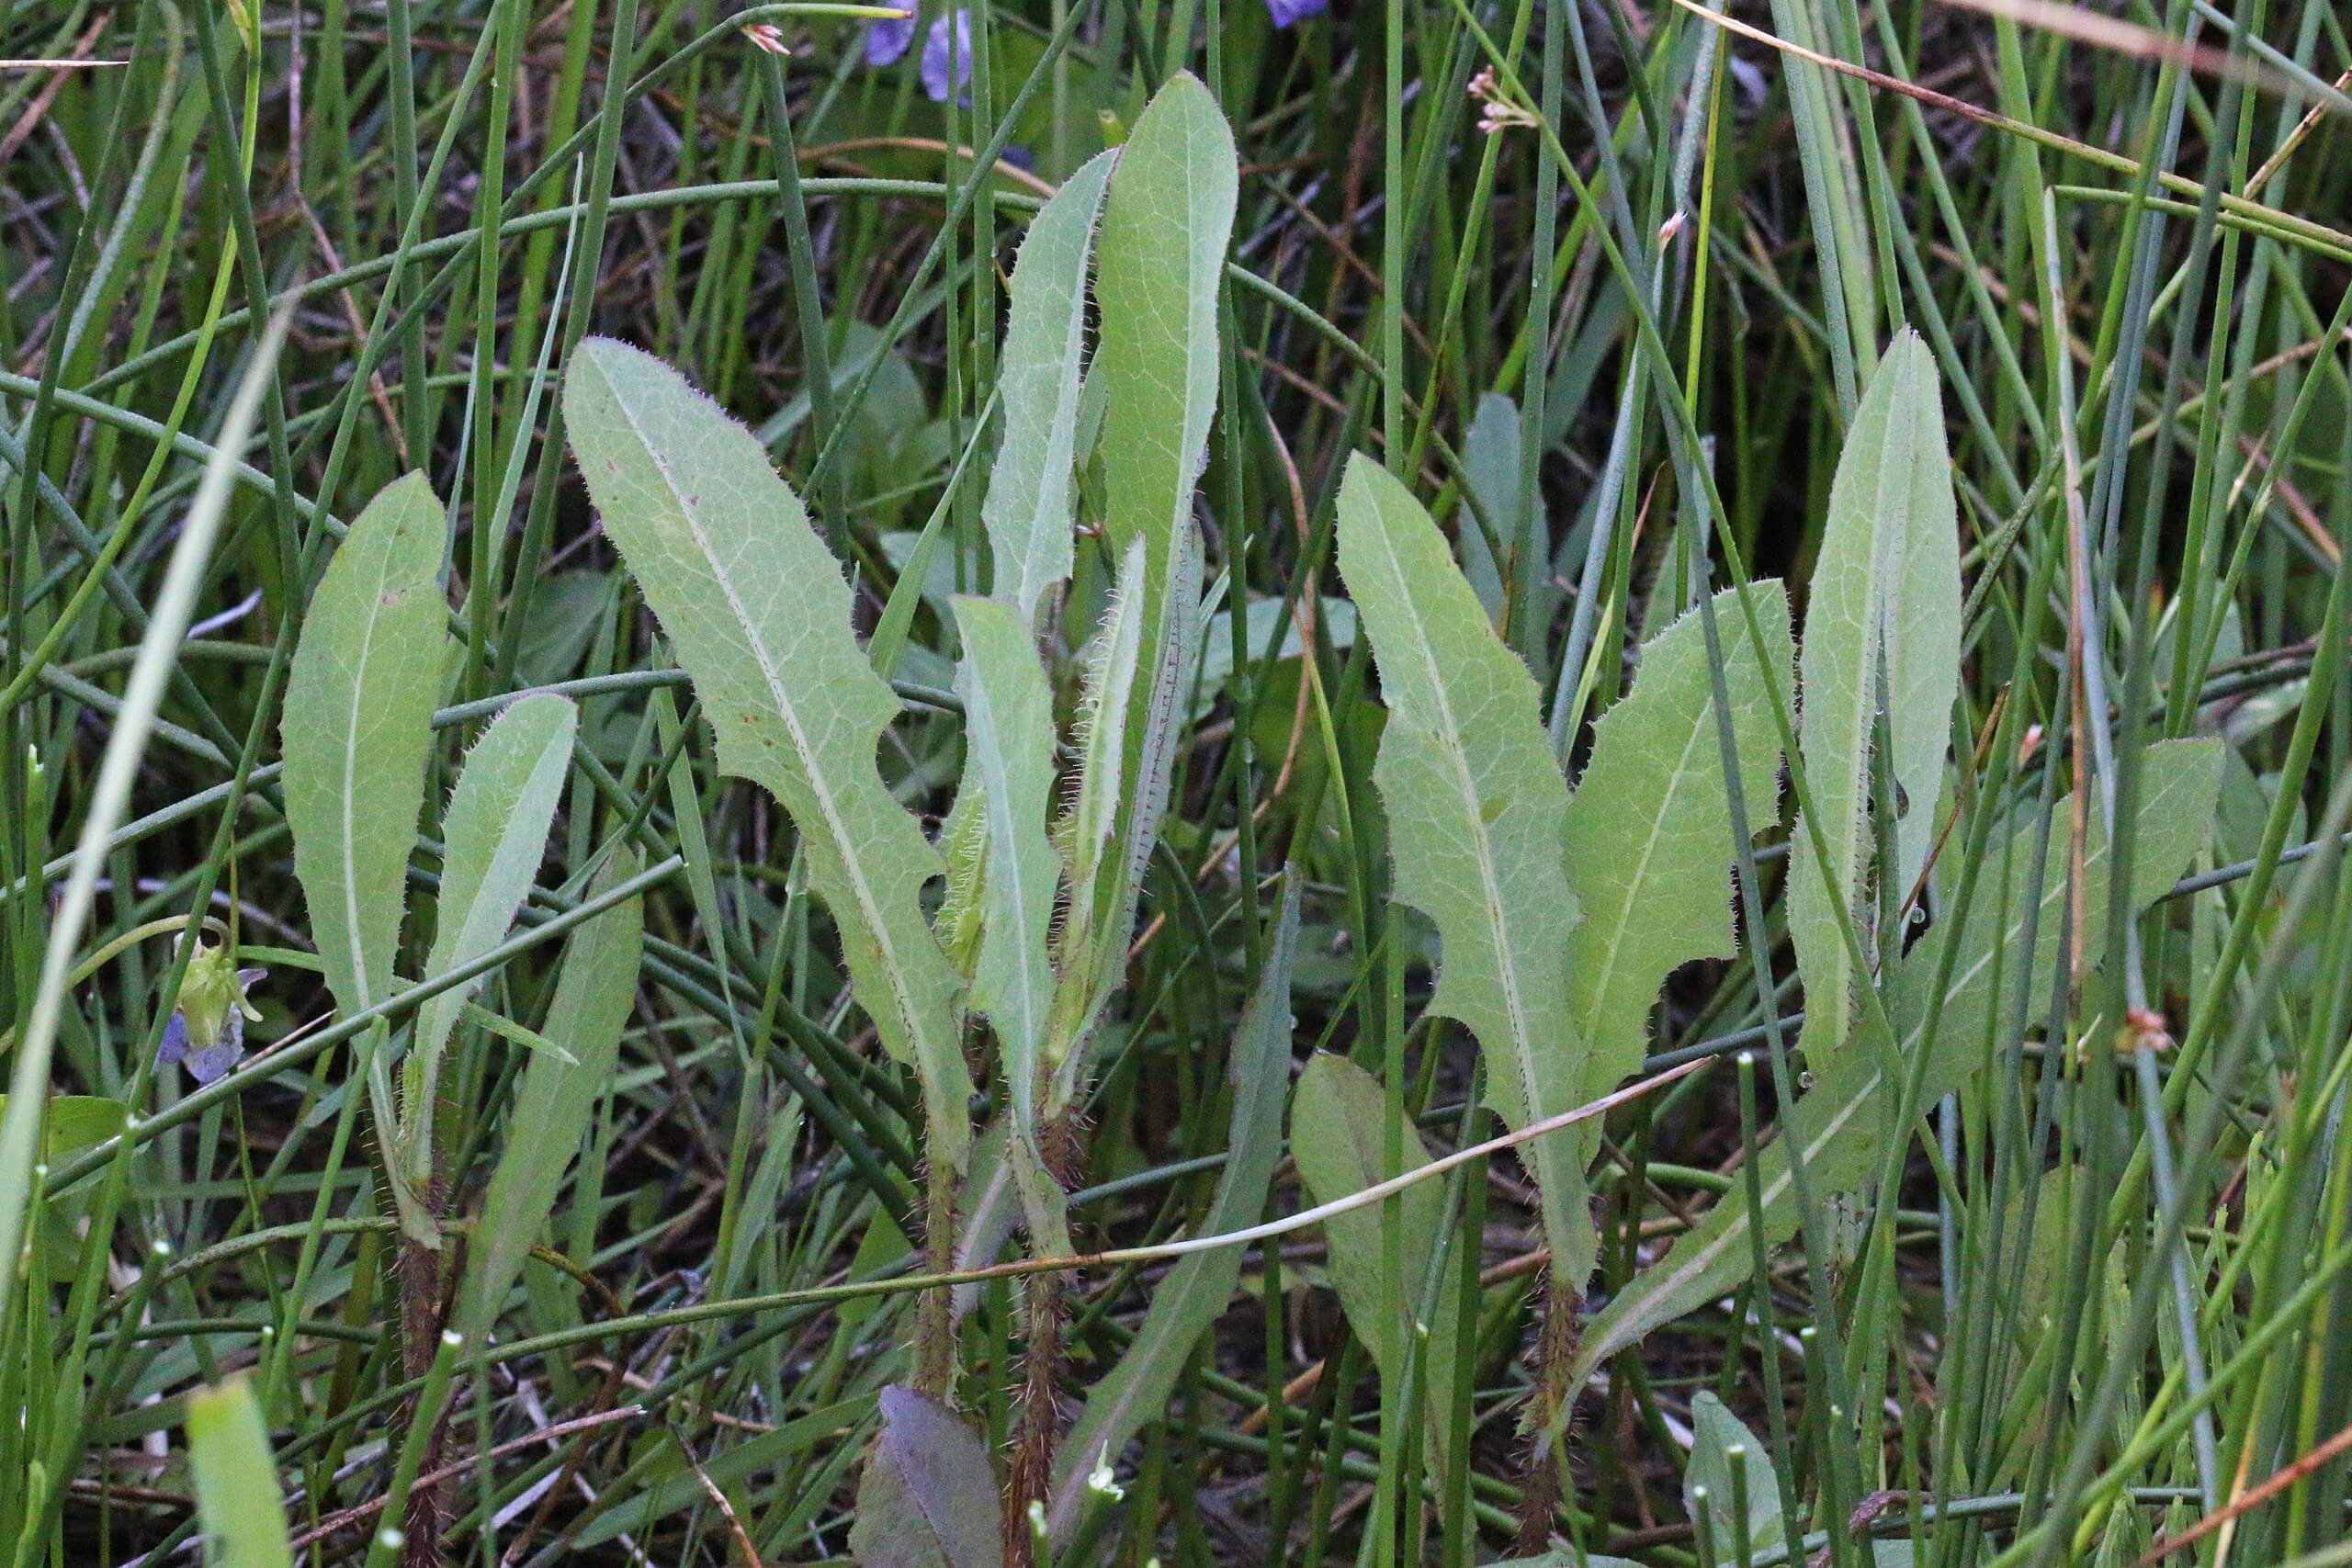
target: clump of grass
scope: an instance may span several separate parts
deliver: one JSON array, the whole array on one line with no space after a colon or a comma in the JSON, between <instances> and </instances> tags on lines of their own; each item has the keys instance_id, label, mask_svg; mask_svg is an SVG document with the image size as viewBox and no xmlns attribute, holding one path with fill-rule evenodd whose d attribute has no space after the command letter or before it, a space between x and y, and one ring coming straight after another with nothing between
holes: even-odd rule
<instances>
[{"instance_id":1,"label":"clump of grass","mask_svg":"<svg viewBox=\"0 0 2352 1568\"><path fill-rule=\"evenodd\" d=\"M2352 1027L2344 542L2352 530L2352 41L2333 6L1538 5L1051 4L922 8L473 0L0 5L0 1541L21 1562L2338 1562L2352 1522L2352 1172L2339 1131Z\"/></svg>"}]
</instances>

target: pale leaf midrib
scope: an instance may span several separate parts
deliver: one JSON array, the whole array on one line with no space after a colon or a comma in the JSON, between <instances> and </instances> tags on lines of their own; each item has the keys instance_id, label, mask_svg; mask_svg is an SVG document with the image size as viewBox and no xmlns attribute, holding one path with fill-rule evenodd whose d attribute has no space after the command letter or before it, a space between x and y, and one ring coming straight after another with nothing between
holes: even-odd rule
<instances>
[{"instance_id":1,"label":"pale leaf midrib","mask_svg":"<svg viewBox=\"0 0 2352 1568\"><path fill-rule=\"evenodd\" d=\"M1887 639L1887 589L1890 573L1883 559L1899 533L1888 504L1891 476L1899 469L1906 478L1901 491L1908 494L1907 441L1913 410L1900 387L1890 388L1889 407L1881 431L1867 520L1866 585L1852 701L1842 719L1842 756L1852 761L1840 770L1838 807L1830 842L1840 860L1836 866L1819 866L1819 877L1832 919L1838 928L1855 918L1867 818L1867 784L1871 729L1877 704L1877 676L1879 646ZM1841 929L1825 956L1838 995L1824 1021L1834 1042L1843 1042L1854 978ZM1900 367L1890 365L1884 374L1901 375Z\"/></svg>"},{"instance_id":2,"label":"pale leaf midrib","mask_svg":"<svg viewBox=\"0 0 2352 1568\"><path fill-rule=\"evenodd\" d=\"M374 591L365 595L368 605L356 667L348 689L349 712L343 727L344 764L338 783L342 816L340 847L345 931L353 973L359 993L354 1010L363 1010L374 1004L374 989L365 950L358 905L358 869L356 862L356 831L358 813L356 798L358 736L369 667L374 656L377 631L385 613L383 584L390 578L390 550L379 546Z\"/></svg>"},{"instance_id":3,"label":"pale leaf midrib","mask_svg":"<svg viewBox=\"0 0 2352 1568\"><path fill-rule=\"evenodd\" d=\"M1401 604L1408 607L1407 623L1413 630L1413 650L1426 668L1443 728L1433 736L1452 757L1460 792L1478 847L1477 861L1488 930L1495 952L1510 1032L1510 1052L1513 1071L1520 1079L1526 1114L1532 1122L1543 1113L1535 1078L1532 1033L1528 1024L1513 955L1505 937L1501 890L1495 875L1495 858L1488 827L1454 719L1453 705L1432 648L1422 628L1422 617L1413 607L1403 564L1395 552L1386 519L1375 498L1373 504L1379 518L1377 537Z\"/></svg>"},{"instance_id":4,"label":"pale leaf midrib","mask_svg":"<svg viewBox=\"0 0 2352 1568\"><path fill-rule=\"evenodd\" d=\"M1034 1053L1040 1042L1044 1014L1035 997L1028 958L1032 943L1028 896L1030 882L1014 842L1019 824L1005 787L983 788L982 807L992 820L991 837L1004 845L1012 897L1009 898L1013 962L1002 967L1015 978L1022 1047ZM987 694L987 682L975 672L970 700L975 707L974 716L982 722L992 738L988 746L996 755L999 786L1011 784L1010 757L995 706ZM989 771L984 762L981 775L985 778Z\"/></svg>"},{"instance_id":5,"label":"pale leaf midrib","mask_svg":"<svg viewBox=\"0 0 2352 1568\"><path fill-rule=\"evenodd\" d=\"M1625 908L1616 911L1597 962L1598 978L1591 994L1596 1013L1607 997L1615 974L1617 959L1628 945L1626 939L1632 929L1633 892L1639 889L1659 845L1666 838L1663 826L1670 812L1665 806L1648 816L1649 830L1645 834L1630 876L1625 885L1629 891ZM1701 728L1695 725L1690 728L1669 777L1672 783L1660 798L1671 802L1692 772L1689 759L1700 741ZM1586 1018L1588 1039L1598 1044L1598 1016Z\"/></svg>"},{"instance_id":6,"label":"pale leaf midrib","mask_svg":"<svg viewBox=\"0 0 2352 1568\"><path fill-rule=\"evenodd\" d=\"M635 413L601 366L592 360L613 401L671 493L681 518L738 626L802 764L802 771L853 887L855 903L883 956L885 976L912 1049L920 1058L929 1044L924 1021L908 991L890 930L854 851L854 847L778 673L773 667L760 629L727 577L668 461L639 423Z\"/></svg>"}]
</instances>

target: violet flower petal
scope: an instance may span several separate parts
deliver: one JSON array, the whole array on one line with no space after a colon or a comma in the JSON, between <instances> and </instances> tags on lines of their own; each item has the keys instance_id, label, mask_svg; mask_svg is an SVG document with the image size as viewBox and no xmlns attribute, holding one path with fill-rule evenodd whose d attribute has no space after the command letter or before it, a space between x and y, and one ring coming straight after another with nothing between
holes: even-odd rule
<instances>
[{"instance_id":1,"label":"violet flower petal","mask_svg":"<svg viewBox=\"0 0 2352 1568\"><path fill-rule=\"evenodd\" d=\"M950 16L934 20L927 35L920 67L922 82L927 96L934 102L943 104L969 83L973 69L970 12L960 7Z\"/></svg>"},{"instance_id":2,"label":"violet flower petal","mask_svg":"<svg viewBox=\"0 0 2352 1568\"><path fill-rule=\"evenodd\" d=\"M870 68L886 67L904 56L911 43L915 28L915 17L910 14L903 17L877 20L867 24L865 38L865 62Z\"/></svg>"}]
</instances>

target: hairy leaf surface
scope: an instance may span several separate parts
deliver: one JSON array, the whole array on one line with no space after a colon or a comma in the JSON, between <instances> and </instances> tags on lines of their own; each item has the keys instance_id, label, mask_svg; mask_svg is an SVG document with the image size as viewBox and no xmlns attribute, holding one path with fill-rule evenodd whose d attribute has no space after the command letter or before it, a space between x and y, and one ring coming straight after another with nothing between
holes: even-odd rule
<instances>
[{"instance_id":1,"label":"hairy leaf surface","mask_svg":"<svg viewBox=\"0 0 2352 1568\"><path fill-rule=\"evenodd\" d=\"M1094 372L1106 387L1106 407L1099 446L1107 490L1107 534L1121 552L1138 536L1148 540L1148 557L1156 570L1177 526L1189 523L1192 500L1209 433L1218 389L1217 300L1238 185L1232 133L1209 90L1189 73L1179 73L1163 86L1134 125L1109 183L1097 247L1102 341Z\"/></svg>"},{"instance_id":2,"label":"hairy leaf surface","mask_svg":"<svg viewBox=\"0 0 2352 1568\"><path fill-rule=\"evenodd\" d=\"M943 864L909 812L885 789L875 758L880 736L899 705L855 645L848 586L798 502L752 435L661 361L612 340L590 339L575 355L563 390L567 427L593 500L691 676L717 734L722 768L770 790L801 831L811 885L838 926L854 991L891 1054L914 1063L922 1081L933 1135L928 1156L959 1169L968 1140L968 1077L958 1043L958 979L924 918L920 895Z\"/></svg>"},{"instance_id":3,"label":"hairy leaf surface","mask_svg":"<svg viewBox=\"0 0 2352 1568\"><path fill-rule=\"evenodd\" d=\"M547 838L569 769L578 712L568 697L544 693L516 701L499 715L468 754L444 822L444 862L435 932L426 966L427 976L439 976L481 956L503 942L545 855ZM477 981L439 992L421 1005L413 1054L426 1063L428 1074Z\"/></svg>"},{"instance_id":4,"label":"hairy leaf surface","mask_svg":"<svg viewBox=\"0 0 2352 1568\"><path fill-rule=\"evenodd\" d=\"M1006 425L982 510L993 558L993 595L1014 605L1024 623L1033 624L1045 593L1070 573L1076 491L1074 471L1085 338L1089 260L1105 187L1119 155L1116 149L1097 155L1070 176L1031 221L1008 284L1011 302L999 384Z\"/></svg>"},{"instance_id":5,"label":"hairy leaf surface","mask_svg":"<svg viewBox=\"0 0 2352 1568\"><path fill-rule=\"evenodd\" d=\"M1934 357L1915 333L1905 332L1889 346L1860 404L1833 479L1826 526L1810 586L1801 666L1804 697L1800 739L1810 801L1830 858L1826 865L1815 856L1808 832L1795 835L1789 923L1807 995L1804 1043L1818 1066L1848 1042L1856 976L1838 921L1842 906L1868 943L1872 914L1871 756L1877 718L1883 706L1892 746L1897 863L1888 869L1899 898L1917 874L1931 841L1959 671L1961 592L1955 511Z\"/></svg>"},{"instance_id":6,"label":"hairy leaf surface","mask_svg":"<svg viewBox=\"0 0 2352 1568\"><path fill-rule=\"evenodd\" d=\"M545 856L548 835L569 771L578 714L571 701L559 694L543 694L518 700L497 717L469 753L447 809L436 928L425 971L435 977L477 960L503 942ZM432 1228L415 1205L430 1170L440 1066L449 1035L468 1001L487 976L436 993L420 1007L408 1056L400 1131L407 1192L396 1176L393 1189L413 1234L423 1236Z\"/></svg>"},{"instance_id":7,"label":"hairy leaf surface","mask_svg":"<svg viewBox=\"0 0 2352 1568\"><path fill-rule=\"evenodd\" d=\"M406 899L405 874L424 802L425 766L447 637L439 577L445 547L443 509L424 475L413 472L382 490L353 523L312 594L288 681L282 720L285 808L311 928L330 990L346 1016L388 996Z\"/></svg>"},{"instance_id":8,"label":"hairy leaf surface","mask_svg":"<svg viewBox=\"0 0 2352 1568\"><path fill-rule=\"evenodd\" d=\"M862 1481L849 1542L860 1568L992 1568L1001 1562L997 1488L986 1449L978 1435L949 1411L923 1394L892 1384L880 1391L881 1429Z\"/></svg>"},{"instance_id":9,"label":"hairy leaf surface","mask_svg":"<svg viewBox=\"0 0 2352 1568\"><path fill-rule=\"evenodd\" d=\"M1000 601L958 596L953 607L966 656L957 681L964 702L970 782L978 788L985 846L979 900L979 948L973 983L973 1005L988 1015L1000 1044L1009 1091L1010 1111L1021 1139L1016 1168L1033 1234L1041 1246L1069 1251L1061 1220L1061 1193L1046 1179L1037 1138L1039 1066L1056 984L1048 946L1058 884L1058 864L1046 829L1054 779L1051 697L1025 616Z\"/></svg>"},{"instance_id":10,"label":"hairy leaf surface","mask_svg":"<svg viewBox=\"0 0 2352 1568\"><path fill-rule=\"evenodd\" d=\"M1144 873L1166 806L1177 739L1182 727L1182 693L1193 675L1197 649L1201 562L1198 531L1187 520L1170 537L1164 599L1178 611L1165 618L1156 637L1146 620L1151 579L1142 538L1130 544L1114 606L1090 653L1080 719L1082 744L1078 796L1059 827L1072 889L1061 949L1060 976L1045 1058L1058 1094L1067 1094L1104 1004L1121 985Z\"/></svg>"},{"instance_id":11,"label":"hairy leaf surface","mask_svg":"<svg viewBox=\"0 0 2352 1568\"><path fill-rule=\"evenodd\" d=\"M1565 957L1579 912L1565 870L1567 794L1538 716L1536 687L1524 664L1499 641L1432 521L1403 485L1361 453L1350 460L1339 502L1340 563L1377 662L1389 716L1374 772L1389 819L1398 895L1434 921L1442 943L1442 963L1430 1010L1468 1026L1486 1055L1489 1100L1513 1128L1577 1106L1588 1063L1584 1043L1575 1028ZM1528 1146L1555 1251L1572 1257L1590 1222L1571 1211L1577 1186L1565 1138L1551 1136Z\"/></svg>"}]
</instances>

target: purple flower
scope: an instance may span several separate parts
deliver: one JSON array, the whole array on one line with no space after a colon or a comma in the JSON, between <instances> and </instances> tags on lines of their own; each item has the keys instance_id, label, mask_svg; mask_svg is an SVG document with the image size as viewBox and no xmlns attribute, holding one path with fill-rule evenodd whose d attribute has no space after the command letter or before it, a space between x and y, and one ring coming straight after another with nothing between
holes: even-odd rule
<instances>
[{"instance_id":1,"label":"purple flower","mask_svg":"<svg viewBox=\"0 0 2352 1568\"><path fill-rule=\"evenodd\" d=\"M225 1075L243 1055L244 1024L262 1016L247 998L247 991L267 973L262 968L232 969L228 947L199 944L187 965L175 1011L168 1021L156 1055L159 1066L182 1062L198 1084L209 1084Z\"/></svg>"},{"instance_id":2,"label":"purple flower","mask_svg":"<svg viewBox=\"0 0 2352 1568\"><path fill-rule=\"evenodd\" d=\"M915 28L915 18L910 11L902 17L871 22L865 29L865 60L868 68L881 68L895 62L906 53L911 42Z\"/></svg>"},{"instance_id":3,"label":"purple flower","mask_svg":"<svg viewBox=\"0 0 2352 1568\"><path fill-rule=\"evenodd\" d=\"M922 85L927 95L933 102L944 103L970 82L973 67L970 17L968 10L959 8L951 15L933 21L927 35L920 67ZM959 96L959 103L969 101Z\"/></svg>"},{"instance_id":4,"label":"purple flower","mask_svg":"<svg viewBox=\"0 0 2352 1568\"><path fill-rule=\"evenodd\" d=\"M1274 27L1279 29L1286 29L1309 17L1325 14L1329 0L1265 0Z\"/></svg>"}]
</instances>

